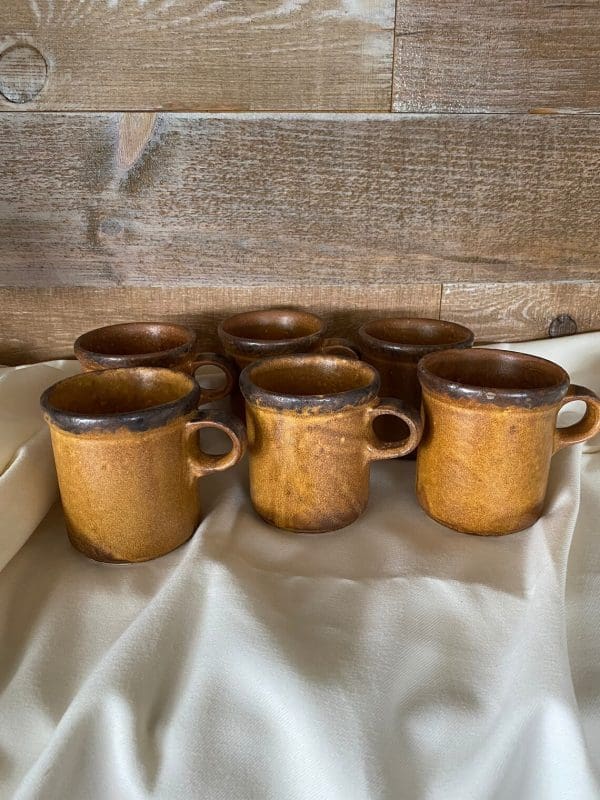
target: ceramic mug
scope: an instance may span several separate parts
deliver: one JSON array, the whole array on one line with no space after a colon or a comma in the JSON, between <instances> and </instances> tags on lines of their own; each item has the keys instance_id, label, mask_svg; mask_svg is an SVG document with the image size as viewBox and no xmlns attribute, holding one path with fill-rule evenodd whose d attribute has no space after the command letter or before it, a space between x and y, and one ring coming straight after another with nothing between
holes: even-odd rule
<instances>
[{"instance_id":1,"label":"ceramic mug","mask_svg":"<svg viewBox=\"0 0 600 800\"><path fill-rule=\"evenodd\" d=\"M225 374L225 382L222 387L210 389L202 388L203 402L209 402L226 397L237 383L237 371L232 363L214 352L198 353L196 332L187 326L158 322L132 322L106 326L89 331L78 337L74 344L74 353L85 371L130 367L162 367L179 370L193 375L199 367L209 365L218 367Z\"/></svg>"},{"instance_id":2,"label":"ceramic mug","mask_svg":"<svg viewBox=\"0 0 600 800\"><path fill-rule=\"evenodd\" d=\"M231 316L218 325L218 335L226 355L235 361L240 369L259 359L267 357L312 352L316 351L357 358L356 351L348 340L337 338L325 338L326 324L320 317L305 310L289 308L273 308L244 312Z\"/></svg>"},{"instance_id":3,"label":"ceramic mug","mask_svg":"<svg viewBox=\"0 0 600 800\"><path fill-rule=\"evenodd\" d=\"M433 353L421 360L418 367L419 379L422 387L425 430L417 455L417 495L422 508L434 519L460 532L484 535L508 534L531 526L541 515L545 498L552 455L563 447L587 440L600 431L600 399L587 388L570 384L569 376L560 366L544 359L520 353L489 349L473 349ZM562 406L576 400L584 401L587 408L583 420L569 427L557 429L557 415Z\"/></svg>"},{"instance_id":4,"label":"ceramic mug","mask_svg":"<svg viewBox=\"0 0 600 800\"><path fill-rule=\"evenodd\" d=\"M443 320L423 318L384 318L367 323L359 329L358 338L362 358L378 370L381 380L380 395L387 397L395 397L418 409L421 405L421 390L417 374L417 364L422 357L432 352L454 348L470 348L474 340L474 333L464 326ZM382 418L378 423L376 430L383 439L397 438L402 425L396 421Z\"/></svg>"},{"instance_id":5,"label":"ceramic mug","mask_svg":"<svg viewBox=\"0 0 600 800\"><path fill-rule=\"evenodd\" d=\"M246 402L251 497L255 510L268 522L278 527L299 532L323 532L336 530L350 524L360 516L367 506L371 462L403 455L417 446L422 430L421 416L394 399L382 400L378 399L379 379L376 369L363 362L333 355L309 354L268 358L251 364L244 369L240 378L240 386ZM373 432L373 420L389 413L405 421L409 432L402 441L387 443L380 441Z\"/></svg>"},{"instance_id":6,"label":"ceramic mug","mask_svg":"<svg viewBox=\"0 0 600 800\"><path fill-rule=\"evenodd\" d=\"M421 401L421 390L417 374L417 363L424 355L442 350L470 348L474 340L474 333L462 325L438 319L418 318L387 318L369 322L360 328L358 334L360 350L363 359L374 366L380 374L382 396L396 397L419 409Z\"/></svg>"},{"instance_id":7,"label":"ceramic mug","mask_svg":"<svg viewBox=\"0 0 600 800\"><path fill-rule=\"evenodd\" d=\"M235 417L212 411L197 412L198 403L205 401L196 382L183 372L159 368L138 367L82 373L62 380L45 391L41 399L42 410L49 425L61 496L69 538L74 546L89 557L100 561L125 562L145 561L168 553L192 536L200 520L196 479L213 472L224 470L238 462L245 450L245 433L242 423ZM220 456L206 454L199 448L198 431L204 428L216 428L225 432L232 442L232 451Z\"/></svg>"},{"instance_id":8,"label":"ceramic mug","mask_svg":"<svg viewBox=\"0 0 600 800\"><path fill-rule=\"evenodd\" d=\"M341 338L325 338L326 324L319 316L305 310L289 308L272 308L238 313L229 317L218 325L218 335L225 354L236 363L240 371L249 364L262 358L282 355L315 352L330 353L355 359L359 357L351 342ZM245 408L243 398L239 390L234 390L231 395L232 410L241 418L245 420Z\"/></svg>"}]
</instances>

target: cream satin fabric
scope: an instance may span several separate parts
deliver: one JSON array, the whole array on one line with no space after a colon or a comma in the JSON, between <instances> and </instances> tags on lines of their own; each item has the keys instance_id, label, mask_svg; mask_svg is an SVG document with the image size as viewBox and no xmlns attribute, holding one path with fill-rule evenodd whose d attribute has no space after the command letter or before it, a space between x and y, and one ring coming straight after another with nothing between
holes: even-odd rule
<instances>
[{"instance_id":1,"label":"cream satin fabric","mask_svg":"<svg viewBox=\"0 0 600 800\"><path fill-rule=\"evenodd\" d=\"M55 505L26 543L22 544L50 503L52 483L47 440L30 412L43 385L56 378L45 365L21 370L29 377L6 392L8 371L0 382L0 445L5 471L0 479L2 559L21 548L0 573L0 797L22 800L131 800L139 798L226 800L591 800L600 797L600 536L600 453L582 454L581 446L562 451L554 457L545 515L530 531L489 540L454 533L429 520L419 509L413 493L414 463L394 461L374 465L370 508L362 520L340 533L312 537L283 533L260 522L250 508L245 463L229 473L204 479L200 487L206 516L194 538L176 552L148 564L116 567L89 562L68 545L59 506ZM600 390L600 333L520 346L555 359L571 370L574 380Z\"/></svg>"},{"instance_id":2,"label":"cream satin fabric","mask_svg":"<svg viewBox=\"0 0 600 800\"><path fill-rule=\"evenodd\" d=\"M78 370L75 361L58 361L48 365L42 364L12 368L0 367L0 571L15 554L42 520L56 496L57 486L47 428L41 417L39 405L39 396L48 386Z\"/></svg>"}]
</instances>

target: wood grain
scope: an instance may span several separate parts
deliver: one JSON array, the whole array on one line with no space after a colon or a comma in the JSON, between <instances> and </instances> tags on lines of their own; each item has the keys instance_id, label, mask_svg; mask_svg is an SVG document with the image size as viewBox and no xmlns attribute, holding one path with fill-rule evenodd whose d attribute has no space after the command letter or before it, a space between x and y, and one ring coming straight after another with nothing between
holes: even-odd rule
<instances>
[{"instance_id":1,"label":"wood grain","mask_svg":"<svg viewBox=\"0 0 600 800\"><path fill-rule=\"evenodd\" d=\"M538 0L456 0L403 0L397 4L393 106L395 111L528 111L536 109L557 110L600 110L600 2L542 2Z\"/></svg>"},{"instance_id":2,"label":"wood grain","mask_svg":"<svg viewBox=\"0 0 600 800\"><path fill-rule=\"evenodd\" d=\"M215 286L364 285L427 282L595 279L600 261L600 117L485 115L133 115L41 114L0 114L0 159L4 169L0 202L0 285L30 286L201 285Z\"/></svg>"},{"instance_id":3,"label":"wood grain","mask_svg":"<svg viewBox=\"0 0 600 800\"><path fill-rule=\"evenodd\" d=\"M50 66L45 91L32 98L38 110L389 110L393 50L394 0L237 0L231 3L220 0L92 0L3 0L0 30L0 53L16 43L36 46ZM0 108L19 110L22 100L11 103L0 97Z\"/></svg>"},{"instance_id":4,"label":"wood grain","mask_svg":"<svg viewBox=\"0 0 600 800\"><path fill-rule=\"evenodd\" d=\"M167 320L190 325L199 331L202 348L217 347L216 327L220 320L240 310L285 305L301 306L312 309L329 321L329 334L351 337L358 326L367 320L388 315L438 316L441 288L439 284L396 285L380 286L365 291L365 287L321 287L291 286L284 288L256 287L252 288L192 287L153 288L125 287L102 289L70 287L40 289L0 288L0 364L17 364L62 357L73 357L72 344L80 333L102 325L126 321Z\"/></svg>"},{"instance_id":5,"label":"wood grain","mask_svg":"<svg viewBox=\"0 0 600 800\"><path fill-rule=\"evenodd\" d=\"M478 342L511 341L544 338L548 336L551 323L557 317L566 313L576 321L578 333L600 329L600 282L557 281L544 283L526 282L503 284L463 284L447 285L443 287L440 313L443 318L468 325L475 331Z\"/></svg>"},{"instance_id":6,"label":"wood grain","mask_svg":"<svg viewBox=\"0 0 600 800\"><path fill-rule=\"evenodd\" d=\"M374 287L368 290L363 287L326 286L315 288L299 286L285 288L249 287L169 287L157 288L121 287L106 289L78 287L63 287L40 289L0 288L0 363L9 365L72 356L72 343L80 333L101 325L134 320L167 320L190 325L199 331L202 347L217 348L216 327L221 319L239 310L275 306L300 306L312 309L328 320L330 334L353 338L358 326L368 320L386 316L440 316L469 326L475 331L478 343L546 338L552 320L564 313L576 320L578 332L600 329L600 282L556 281L503 284L412 284Z\"/></svg>"}]
</instances>

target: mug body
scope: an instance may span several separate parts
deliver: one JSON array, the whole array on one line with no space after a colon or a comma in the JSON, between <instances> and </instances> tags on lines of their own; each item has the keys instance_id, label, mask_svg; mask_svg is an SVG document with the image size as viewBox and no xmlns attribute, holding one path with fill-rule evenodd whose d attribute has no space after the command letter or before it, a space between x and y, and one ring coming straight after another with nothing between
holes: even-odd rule
<instances>
[{"instance_id":1,"label":"mug body","mask_svg":"<svg viewBox=\"0 0 600 800\"><path fill-rule=\"evenodd\" d=\"M367 504L369 492L369 460L365 444L368 411L375 403L379 383L375 370L364 363L333 356L311 355L268 359L254 363L242 373L241 387L246 403L251 498L256 511L267 521L281 528L302 532L322 532L346 527L361 515Z\"/></svg>"},{"instance_id":2,"label":"mug body","mask_svg":"<svg viewBox=\"0 0 600 800\"><path fill-rule=\"evenodd\" d=\"M200 391L193 379L180 372L162 369L137 368L84 373L59 382L45 392L41 402L50 430L62 502L69 536L74 546L92 559L113 562L132 562L148 560L167 553L182 544L194 533L201 516L195 481L189 469L185 437L186 425L195 414Z\"/></svg>"},{"instance_id":3,"label":"mug body","mask_svg":"<svg viewBox=\"0 0 600 800\"><path fill-rule=\"evenodd\" d=\"M422 388L425 429L417 456L417 497L422 507L433 519L460 532L484 535L507 534L529 527L541 516L546 493L551 459L554 449L556 419L562 402L569 388L569 376L560 366L536 357L499 350L477 349L430 354L420 362L418 371Z\"/></svg>"},{"instance_id":4,"label":"mug body","mask_svg":"<svg viewBox=\"0 0 600 800\"><path fill-rule=\"evenodd\" d=\"M422 432L421 416L407 411L396 401L380 402L378 398L379 377L375 369L366 363L343 356L315 354L265 358L246 367L240 378L240 386L246 401L251 495L254 508L264 519L278 527L300 532L320 532L331 531L347 526L361 515L369 501L370 461L397 457L413 450L417 445ZM380 442L374 431L373 422L384 414L400 417L406 424L409 433L399 441L391 443Z\"/></svg>"},{"instance_id":5,"label":"mug body","mask_svg":"<svg viewBox=\"0 0 600 800\"><path fill-rule=\"evenodd\" d=\"M105 326L83 334L74 342L74 353L85 371L133 367L162 367L181 370L188 373L192 371L197 344L196 332L187 326L168 323L152 322L133 322Z\"/></svg>"},{"instance_id":6,"label":"mug body","mask_svg":"<svg viewBox=\"0 0 600 800\"><path fill-rule=\"evenodd\" d=\"M466 327L450 322L436 319L420 318L391 318L373 321L362 326L359 331L359 342L363 359L374 366L380 374L381 384L380 394L384 397L396 397L416 408L420 408L421 398L421 390L417 374L417 365L422 356L441 350L472 347L475 335Z\"/></svg>"}]
</instances>

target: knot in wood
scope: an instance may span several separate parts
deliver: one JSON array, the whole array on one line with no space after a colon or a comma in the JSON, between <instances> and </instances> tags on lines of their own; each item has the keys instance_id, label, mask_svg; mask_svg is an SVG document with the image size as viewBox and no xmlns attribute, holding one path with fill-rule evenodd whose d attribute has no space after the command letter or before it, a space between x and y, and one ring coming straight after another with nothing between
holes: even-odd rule
<instances>
[{"instance_id":1,"label":"knot in wood","mask_svg":"<svg viewBox=\"0 0 600 800\"><path fill-rule=\"evenodd\" d=\"M570 335L577 333L577 323L569 314L561 314L554 318L550 324L548 332L550 337L552 338L561 336Z\"/></svg>"},{"instance_id":2,"label":"knot in wood","mask_svg":"<svg viewBox=\"0 0 600 800\"><path fill-rule=\"evenodd\" d=\"M0 94L9 102L19 104L31 102L42 90L46 83L48 74L48 65L42 53L33 46L23 43L17 43L0 53Z\"/></svg>"}]
</instances>

